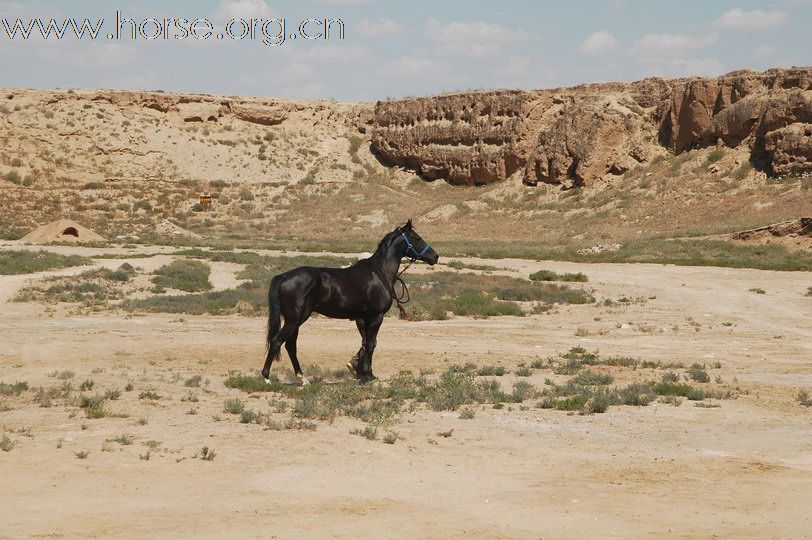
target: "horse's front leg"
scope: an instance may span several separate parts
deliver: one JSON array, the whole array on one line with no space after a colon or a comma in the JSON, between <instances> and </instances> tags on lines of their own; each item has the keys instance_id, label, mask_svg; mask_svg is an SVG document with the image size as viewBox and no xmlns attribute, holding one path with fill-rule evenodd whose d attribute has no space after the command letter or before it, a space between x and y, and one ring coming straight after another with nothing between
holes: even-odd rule
<instances>
[{"instance_id":1,"label":"horse's front leg","mask_svg":"<svg viewBox=\"0 0 812 540\"><path fill-rule=\"evenodd\" d=\"M365 352L366 341L365 330L365 323L363 319L357 319L355 322L362 339L361 347L351 360L347 364L347 368L354 377L358 378L359 368L359 364Z\"/></svg>"},{"instance_id":2,"label":"horse's front leg","mask_svg":"<svg viewBox=\"0 0 812 540\"><path fill-rule=\"evenodd\" d=\"M360 366L360 372L357 377L362 383L376 379L372 371L372 359L377 343L377 336L385 314L380 314L365 320L365 341L364 346L365 352L362 356L363 360Z\"/></svg>"}]
</instances>

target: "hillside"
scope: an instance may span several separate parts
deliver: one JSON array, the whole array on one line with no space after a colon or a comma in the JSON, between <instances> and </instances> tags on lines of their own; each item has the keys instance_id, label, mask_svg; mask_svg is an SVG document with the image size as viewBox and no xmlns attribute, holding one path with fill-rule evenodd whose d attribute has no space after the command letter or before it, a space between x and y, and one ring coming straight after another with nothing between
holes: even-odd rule
<instances>
[{"instance_id":1,"label":"hillside","mask_svg":"<svg viewBox=\"0 0 812 540\"><path fill-rule=\"evenodd\" d=\"M4 208L0 223L2 236L17 237L46 222L61 218L78 220L104 236L159 236L180 228L211 237L335 239L365 239L412 215L429 238L449 240L514 240L540 244L587 245L608 240L707 235L750 228L809 215L812 201L810 124L812 120L812 68L735 73L716 79L648 80L535 91L490 91L360 104L103 90L3 90L0 94L0 185ZM201 194L212 194L212 210L202 212L197 200Z\"/></svg>"}]
</instances>

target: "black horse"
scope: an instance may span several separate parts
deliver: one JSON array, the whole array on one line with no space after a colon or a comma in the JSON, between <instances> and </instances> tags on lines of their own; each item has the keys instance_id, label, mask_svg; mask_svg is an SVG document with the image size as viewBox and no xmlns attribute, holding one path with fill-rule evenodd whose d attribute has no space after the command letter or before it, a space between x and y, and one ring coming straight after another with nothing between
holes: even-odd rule
<instances>
[{"instance_id":1,"label":"black horse","mask_svg":"<svg viewBox=\"0 0 812 540\"><path fill-rule=\"evenodd\" d=\"M283 343L287 351L296 375L305 385L309 382L304 378L297 356L297 340L300 326L315 312L333 318L354 320L361 335L362 345L348 367L359 381L364 382L374 379L371 366L377 335L385 315L396 298L394 290L401 261L405 257L435 265L439 255L416 233L410 219L404 226L396 228L382 239L373 255L346 268L300 267L273 277L269 290L269 317L267 335L267 356L261 374L268 383L272 361L278 357ZM280 325L284 316L284 326Z\"/></svg>"}]
</instances>

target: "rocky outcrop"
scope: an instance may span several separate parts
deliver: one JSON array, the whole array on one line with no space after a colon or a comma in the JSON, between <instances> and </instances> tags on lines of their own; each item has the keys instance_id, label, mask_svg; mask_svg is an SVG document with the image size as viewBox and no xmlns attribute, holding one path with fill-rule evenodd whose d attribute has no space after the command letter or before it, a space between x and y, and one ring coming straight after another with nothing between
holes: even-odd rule
<instances>
[{"instance_id":1,"label":"rocky outcrop","mask_svg":"<svg viewBox=\"0 0 812 540\"><path fill-rule=\"evenodd\" d=\"M812 123L794 123L788 126L769 132L765 138L765 151L769 157L772 175L779 176L794 174L812 173Z\"/></svg>"},{"instance_id":2,"label":"rocky outcrop","mask_svg":"<svg viewBox=\"0 0 812 540\"><path fill-rule=\"evenodd\" d=\"M510 91L467 93L377 103L372 121L362 127L371 129L372 149L384 162L412 169L428 180L443 179L456 184L483 184L505 179L521 169L526 184L541 182L587 184L609 175L620 175L638 163L644 163L665 149L676 154L695 148L718 145L719 141L729 146L747 145L755 165L771 174L798 174L808 172L809 148L805 128L788 126L812 123L812 68L772 69L765 72L737 71L718 78L696 78L669 80L653 78L633 83L613 83L524 92Z\"/></svg>"},{"instance_id":3,"label":"rocky outcrop","mask_svg":"<svg viewBox=\"0 0 812 540\"><path fill-rule=\"evenodd\" d=\"M622 100L611 94L588 94L569 96L565 104L555 113L556 118L552 125L541 130L525 171L525 183L533 185L540 181L546 182L582 184L609 173L617 175L624 173L637 164L650 158L651 152L643 136L653 137L653 131L647 121L643 110L626 95L621 95Z\"/></svg>"},{"instance_id":4,"label":"rocky outcrop","mask_svg":"<svg viewBox=\"0 0 812 540\"><path fill-rule=\"evenodd\" d=\"M384 162L412 169L429 180L441 178L456 184L483 184L508 177L521 167L522 161L519 146L523 131L524 106L528 96L527 92L505 91L473 94L462 94L397 101L378 102L375 109L372 133L372 149Z\"/></svg>"},{"instance_id":5,"label":"rocky outcrop","mask_svg":"<svg viewBox=\"0 0 812 540\"><path fill-rule=\"evenodd\" d=\"M230 112L236 117L242 120L253 123L262 125L271 126L281 124L288 116L288 112L281 107L267 106L248 106L240 104L230 106Z\"/></svg>"}]
</instances>

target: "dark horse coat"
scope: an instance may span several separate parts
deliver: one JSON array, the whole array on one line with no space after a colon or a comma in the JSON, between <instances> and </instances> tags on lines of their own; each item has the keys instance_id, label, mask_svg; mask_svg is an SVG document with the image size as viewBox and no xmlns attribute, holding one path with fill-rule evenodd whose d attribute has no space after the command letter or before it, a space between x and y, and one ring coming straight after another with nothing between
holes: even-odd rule
<instances>
[{"instance_id":1,"label":"dark horse coat","mask_svg":"<svg viewBox=\"0 0 812 540\"><path fill-rule=\"evenodd\" d=\"M267 336L267 356L261 374L268 381L273 360L277 358L284 343L296 374L306 385L307 380L303 377L296 350L299 327L315 312L329 317L354 320L361 335L362 345L355 359L348 366L358 379L363 382L374 378L371 366L377 335L384 317L394 301L394 287L402 257L406 257L433 265L438 262L438 254L416 233L410 219L404 226L396 228L382 239L373 255L346 268L299 267L272 278L269 290L269 316Z\"/></svg>"}]
</instances>

